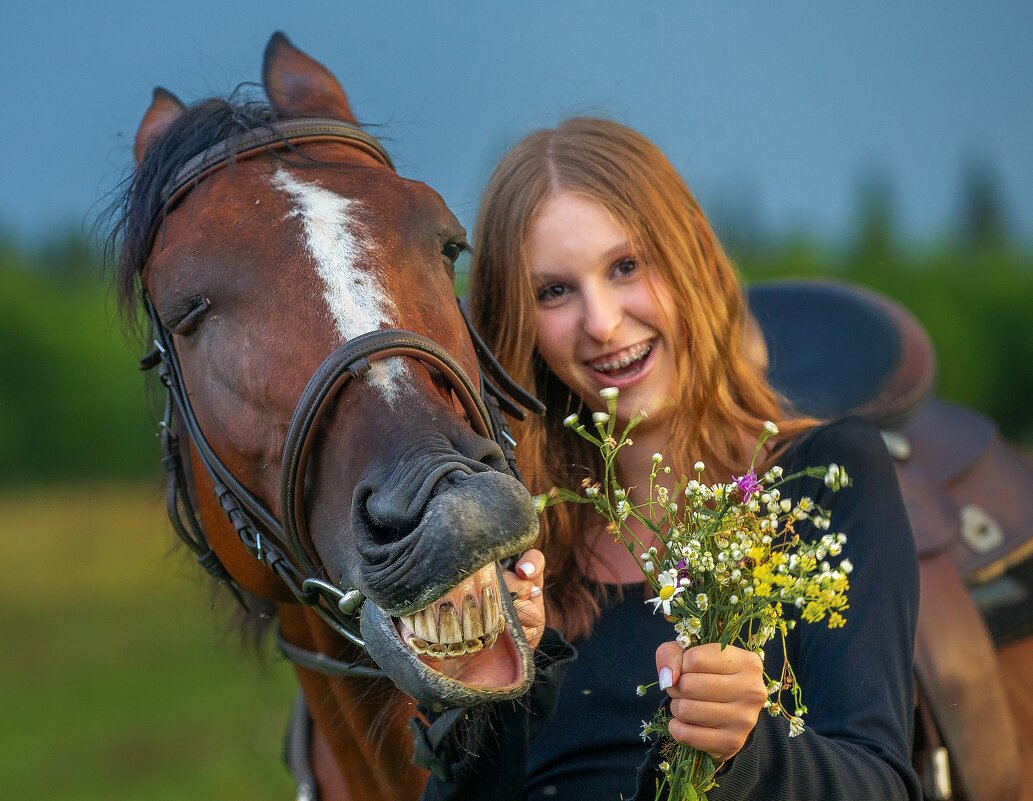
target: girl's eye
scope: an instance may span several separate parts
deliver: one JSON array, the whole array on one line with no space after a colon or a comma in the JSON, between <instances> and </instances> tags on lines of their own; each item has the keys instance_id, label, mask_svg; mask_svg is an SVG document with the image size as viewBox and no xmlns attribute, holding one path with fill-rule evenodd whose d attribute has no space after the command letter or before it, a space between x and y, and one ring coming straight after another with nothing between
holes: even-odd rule
<instances>
[{"instance_id":1,"label":"girl's eye","mask_svg":"<svg viewBox=\"0 0 1033 801\"><path fill-rule=\"evenodd\" d=\"M536 298L539 303L546 303L560 298L567 293L566 287L562 284L555 283L546 285L537 290Z\"/></svg>"},{"instance_id":2,"label":"girl's eye","mask_svg":"<svg viewBox=\"0 0 1033 801\"><path fill-rule=\"evenodd\" d=\"M617 275L624 276L634 273L638 268L638 264L635 259L630 257L618 260L614 265L614 271Z\"/></svg>"}]
</instances>

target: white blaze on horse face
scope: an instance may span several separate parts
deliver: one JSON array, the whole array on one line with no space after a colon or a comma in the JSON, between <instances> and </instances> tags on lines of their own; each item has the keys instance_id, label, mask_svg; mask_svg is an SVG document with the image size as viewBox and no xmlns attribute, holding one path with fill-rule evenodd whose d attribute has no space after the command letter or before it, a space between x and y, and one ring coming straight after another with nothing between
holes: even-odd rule
<instances>
[{"instance_id":1,"label":"white blaze on horse face","mask_svg":"<svg viewBox=\"0 0 1033 801\"><path fill-rule=\"evenodd\" d=\"M360 202L336 194L316 184L301 181L281 167L274 175L273 185L290 196L296 206L288 215L302 220L308 250L325 285L324 300L343 340L351 339L361 334L387 327L395 327L396 307L373 272L361 266L376 249L376 244L365 237L363 227L353 212ZM375 362L368 375L369 380L378 388L389 403L396 398L400 387L404 385L405 362L398 357Z\"/></svg>"}]
</instances>

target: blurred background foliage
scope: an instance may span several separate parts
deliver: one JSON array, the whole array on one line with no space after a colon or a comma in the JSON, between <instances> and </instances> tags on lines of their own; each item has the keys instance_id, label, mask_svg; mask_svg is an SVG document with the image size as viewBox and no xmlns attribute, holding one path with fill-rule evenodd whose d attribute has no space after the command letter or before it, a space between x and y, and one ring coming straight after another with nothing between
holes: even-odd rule
<instances>
[{"instance_id":1,"label":"blurred background foliage","mask_svg":"<svg viewBox=\"0 0 1033 801\"><path fill-rule=\"evenodd\" d=\"M956 230L938 241L924 244L905 243L895 230L892 194L886 181L870 177L860 188L856 229L849 241L829 245L803 234L770 237L750 228L734 210L717 209L714 222L747 281L793 276L832 276L878 290L907 306L928 329L939 354L938 394L991 415L1009 437L1033 443L1033 417L1028 388L1033 386L1033 247L1013 240L991 171L972 166L962 184ZM33 250L0 240L0 423L0 483L22 485L53 481L146 479L157 472L155 428L159 410L153 397L145 404L144 378L134 367L143 350L140 343L126 344L117 319L114 297L95 251L81 235L65 234Z\"/></svg>"}]
</instances>

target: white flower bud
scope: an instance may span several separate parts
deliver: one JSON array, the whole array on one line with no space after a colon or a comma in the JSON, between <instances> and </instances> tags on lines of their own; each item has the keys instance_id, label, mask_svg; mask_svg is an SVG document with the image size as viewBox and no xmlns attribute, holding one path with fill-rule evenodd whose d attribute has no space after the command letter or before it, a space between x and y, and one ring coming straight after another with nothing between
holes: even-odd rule
<instances>
[{"instance_id":1,"label":"white flower bud","mask_svg":"<svg viewBox=\"0 0 1033 801\"><path fill-rule=\"evenodd\" d=\"M607 387L600 390L599 394L603 399L608 400L618 397L619 391L618 387Z\"/></svg>"},{"instance_id":2,"label":"white flower bud","mask_svg":"<svg viewBox=\"0 0 1033 801\"><path fill-rule=\"evenodd\" d=\"M779 429L775 423L771 421L764 421L763 428L766 433L771 436L777 435L779 433Z\"/></svg>"},{"instance_id":3,"label":"white flower bud","mask_svg":"<svg viewBox=\"0 0 1033 801\"><path fill-rule=\"evenodd\" d=\"M593 422L599 425L604 424L608 422L610 418L608 413L604 412L594 412L592 415Z\"/></svg>"},{"instance_id":4,"label":"white flower bud","mask_svg":"<svg viewBox=\"0 0 1033 801\"><path fill-rule=\"evenodd\" d=\"M698 473L702 473L705 468L704 462L698 460L694 465L694 470Z\"/></svg>"},{"instance_id":5,"label":"white flower bud","mask_svg":"<svg viewBox=\"0 0 1033 801\"><path fill-rule=\"evenodd\" d=\"M663 456L660 452L655 452L652 456L652 464L658 464L663 461Z\"/></svg>"},{"instance_id":6,"label":"white flower bud","mask_svg":"<svg viewBox=\"0 0 1033 801\"><path fill-rule=\"evenodd\" d=\"M564 426L569 427L574 427L578 422L579 418L577 414L572 414L564 418L563 422Z\"/></svg>"}]
</instances>

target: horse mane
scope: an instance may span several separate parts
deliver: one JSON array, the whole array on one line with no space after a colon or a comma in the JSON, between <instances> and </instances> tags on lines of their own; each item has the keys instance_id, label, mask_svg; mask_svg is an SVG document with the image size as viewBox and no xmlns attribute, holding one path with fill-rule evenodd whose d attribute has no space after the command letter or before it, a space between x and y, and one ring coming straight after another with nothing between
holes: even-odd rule
<instances>
[{"instance_id":1,"label":"horse mane","mask_svg":"<svg viewBox=\"0 0 1033 801\"><path fill-rule=\"evenodd\" d=\"M122 184L106 215L111 224L105 247L106 260L115 267L115 283L120 316L129 331L135 331L138 324L138 277L147 258L151 245L149 238L154 221L165 214L163 189L194 156L223 141L229 141L275 120L276 116L268 103L240 98L241 86L227 98L208 98L191 105L163 131L147 150L141 163Z\"/></svg>"}]
</instances>

